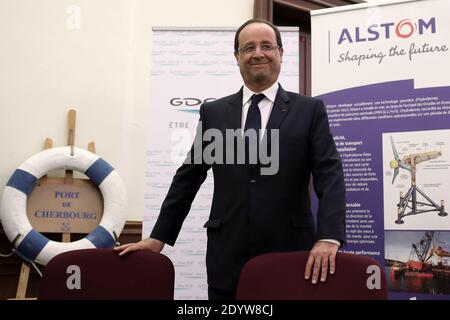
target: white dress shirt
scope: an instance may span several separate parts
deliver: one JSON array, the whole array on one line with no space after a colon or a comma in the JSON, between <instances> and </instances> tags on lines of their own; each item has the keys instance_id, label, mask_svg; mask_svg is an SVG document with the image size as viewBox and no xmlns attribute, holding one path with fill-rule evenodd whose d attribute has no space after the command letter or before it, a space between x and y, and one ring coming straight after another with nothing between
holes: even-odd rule
<instances>
[{"instance_id":1,"label":"white dress shirt","mask_svg":"<svg viewBox=\"0 0 450 320\"><path fill-rule=\"evenodd\" d=\"M272 86L265 90L259 93L265 94L265 98L260 101L258 105L261 115L261 129L263 132L266 128L269 117L272 110L279 86L277 82L272 85ZM252 95L257 93L253 92L247 87L244 84L243 89L243 103L242 117L241 128L245 128L245 125L248 111L251 103L251 99ZM264 138L261 134L260 139Z\"/></svg>"}]
</instances>

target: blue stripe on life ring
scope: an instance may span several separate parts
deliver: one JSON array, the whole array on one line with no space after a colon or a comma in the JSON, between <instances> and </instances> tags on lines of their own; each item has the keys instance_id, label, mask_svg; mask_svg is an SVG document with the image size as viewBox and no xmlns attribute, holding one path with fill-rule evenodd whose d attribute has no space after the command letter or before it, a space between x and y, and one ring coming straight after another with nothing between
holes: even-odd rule
<instances>
[{"instance_id":1,"label":"blue stripe on life ring","mask_svg":"<svg viewBox=\"0 0 450 320\"><path fill-rule=\"evenodd\" d=\"M96 248L110 248L114 247L115 243L116 243L114 239L106 229L100 225L89 234L85 237L92 243L93 243Z\"/></svg>"},{"instance_id":2,"label":"blue stripe on life ring","mask_svg":"<svg viewBox=\"0 0 450 320\"><path fill-rule=\"evenodd\" d=\"M20 169L16 169L12 176L10 178L7 184L7 186L14 188L22 192L28 196L29 196L36 182L37 178L33 175L25 171Z\"/></svg>"},{"instance_id":3,"label":"blue stripe on life ring","mask_svg":"<svg viewBox=\"0 0 450 320\"><path fill-rule=\"evenodd\" d=\"M45 246L49 241L49 239L33 229L24 237L24 238L20 243L16 250L21 254L26 257L32 261L34 261L39 254Z\"/></svg>"},{"instance_id":4,"label":"blue stripe on life ring","mask_svg":"<svg viewBox=\"0 0 450 320\"><path fill-rule=\"evenodd\" d=\"M99 186L103 181L114 169L114 168L101 158L98 158L86 171L85 173L96 186Z\"/></svg>"}]
</instances>

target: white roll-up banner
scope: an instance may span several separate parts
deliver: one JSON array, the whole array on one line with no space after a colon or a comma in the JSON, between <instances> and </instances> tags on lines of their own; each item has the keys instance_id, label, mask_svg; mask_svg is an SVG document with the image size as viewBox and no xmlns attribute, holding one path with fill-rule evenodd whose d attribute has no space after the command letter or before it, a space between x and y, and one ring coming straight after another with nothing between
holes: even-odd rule
<instances>
[{"instance_id":1,"label":"white roll-up banner","mask_svg":"<svg viewBox=\"0 0 450 320\"><path fill-rule=\"evenodd\" d=\"M145 173L143 237L148 237L158 216L163 201L177 168L183 161L193 141L195 131L199 118L198 113L201 103L223 97L237 92L243 84L234 55L234 28L154 28L152 36L153 40L151 63L151 77L148 143L145 158ZM175 298L184 300L195 299L207 299L207 283L205 262L206 242L206 230L202 227L208 219L212 199L213 183L211 171L194 201L174 247L165 246L163 253L170 257L175 266ZM279 81L286 90L299 92L299 35L298 28L280 28L282 36L284 51L282 69Z\"/></svg>"}]
</instances>

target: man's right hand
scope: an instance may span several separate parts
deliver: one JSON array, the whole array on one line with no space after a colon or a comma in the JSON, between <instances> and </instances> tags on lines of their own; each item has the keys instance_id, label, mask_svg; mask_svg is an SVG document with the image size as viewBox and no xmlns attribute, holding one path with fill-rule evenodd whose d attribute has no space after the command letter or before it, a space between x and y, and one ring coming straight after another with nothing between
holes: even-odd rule
<instances>
[{"instance_id":1,"label":"man's right hand","mask_svg":"<svg viewBox=\"0 0 450 320\"><path fill-rule=\"evenodd\" d=\"M115 247L114 250L119 253L120 256L127 254L129 252L140 250L149 250L157 253L161 252L165 244L165 243L159 240L151 238L147 238L138 242L125 244L118 247Z\"/></svg>"}]
</instances>

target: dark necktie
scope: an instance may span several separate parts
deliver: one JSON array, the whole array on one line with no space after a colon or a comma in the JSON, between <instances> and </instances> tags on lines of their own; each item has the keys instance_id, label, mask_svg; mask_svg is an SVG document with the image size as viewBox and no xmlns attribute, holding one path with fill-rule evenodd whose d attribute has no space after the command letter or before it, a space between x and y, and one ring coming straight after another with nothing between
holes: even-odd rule
<instances>
[{"instance_id":1,"label":"dark necktie","mask_svg":"<svg viewBox=\"0 0 450 320\"><path fill-rule=\"evenodd\" d=\"M259 138L259 134L261 127L261 114L258 105L261 100L265 98L265 94L254 94L251 98L251 104L248 111L245 125L244 129L244 133L250 129L255 130L257 139L256 143L256 147L252 151L258 152ZM254 141L249 141L248 136L245 140L246 163L250 163L249 162L250 142ZM256 154L256 158L252 159L258 159L258 154Z\"/></svg>"}]
</instances>

